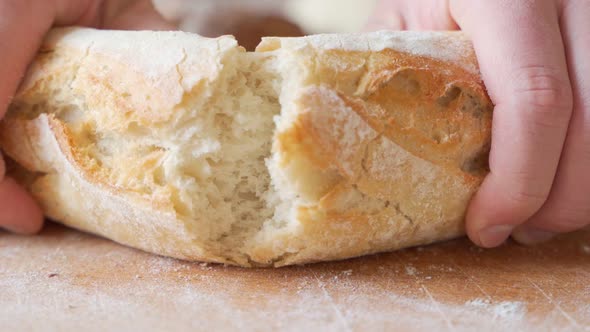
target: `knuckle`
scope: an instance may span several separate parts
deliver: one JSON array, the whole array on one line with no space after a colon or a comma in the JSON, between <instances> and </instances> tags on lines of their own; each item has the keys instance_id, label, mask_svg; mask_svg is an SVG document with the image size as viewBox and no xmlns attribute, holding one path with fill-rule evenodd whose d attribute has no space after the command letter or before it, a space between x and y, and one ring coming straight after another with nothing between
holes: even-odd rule
<instances>
[{"instance_id":1,"label":"knuckle","mask_svg":"<svg viewBox=\"0 0 590 332\"><path fill-rule=\"evenodd\" d=\"M535 180L535 176L524 172L506 172L496 173L492 172L490 176L486 179L488 184L487 188L492 188L490 197L493 201L489 203L497 213L499 218L505 217L514 220L524 221L528 219L541 209L548 198L550 189L545 185L539 185L539 181Z\"/></svg>"},{"instance_id":2,"label":"knuckle","mask_svg":"<svg viewBox=\"0 0 590 332\"><path fill-rule=\"evenodd\" d=\"M507 193L506 197L509 204L514 208L519 210L523 210L535 212L537 210L542 206L547 199L548 194L536 192L524 189L517 189L511 191Z\"/></svg>"},{"instance_id":3,"label":"knuckle","mask_svg":"<svg viewBox=\"0 0 590 332\"><path fill-rule=\"evenodd\" d=\"M568 76L565 72L545 66L527 66L516 70L513 83L515 92L513 101L523 108L523 111L530 112L532 117L545 119L547 121L558 121L565 122L569 121L573 108L573 95Z\"/></svg>"},{"instance_id":4,"label":"knuckle","mask_svg":"<svg viewBox=\"0 0 590 332\"><path fill-rule=\"evenodd\" d=\"M552 228L556 231L563 232L567 232L577 230L582 228L590 224L590 207L586 207L585 205L578 207L564 207L559 209L552 214L553 217L547 220L552 224Z\"/></svg>"},{"instance_id":5,"label":"knuckle","mask_svg":"<svg viewBox=\"0 0 590 332\"><path fill-rule=\"evenodd\" d=\"M543 205L548 199L550 188L547 188L531 185L538 182L528 176L516 174L518 175L510 177L514 179L511 186L504 192L504 201L508 209L519 215L522 215L527 218L531 216L536 212L540 210Z\"/></svg>"}]
</instances>

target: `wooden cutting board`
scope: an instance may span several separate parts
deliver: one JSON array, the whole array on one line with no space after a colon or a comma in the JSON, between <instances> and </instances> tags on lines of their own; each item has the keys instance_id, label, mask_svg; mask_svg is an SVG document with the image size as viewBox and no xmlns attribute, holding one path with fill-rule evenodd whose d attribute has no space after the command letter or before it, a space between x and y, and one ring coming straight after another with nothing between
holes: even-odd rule
<instances>
[{"instance_id":1,"label":"wooden cutting board","mask_svg":"<svg viewBox=\"0 0 590 332\"><path fill-rule=\"evenodd\" d=\"M245 330L268 331L381 331L385 330L408 331L494 331L498 330L529 331L590 331L590 230L564 236L542 246L529 248L510 243L494 250L481 250L463 239L425 247L331 263L276 269L247 269L185 262L153 255L121 246L110 241L50 224L40 236L26 237L0 233L0 331L34 330L85 331L240 331Z\"/></svg>"}]
</instances>

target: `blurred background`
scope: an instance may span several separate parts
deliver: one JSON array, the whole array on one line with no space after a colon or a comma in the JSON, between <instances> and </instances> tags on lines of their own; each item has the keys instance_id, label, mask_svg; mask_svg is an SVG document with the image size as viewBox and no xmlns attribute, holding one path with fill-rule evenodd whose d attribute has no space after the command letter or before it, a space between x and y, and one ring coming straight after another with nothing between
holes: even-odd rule
<instances>
[{"instance_id":1,"label":"blurred background","mask_svg":"<svg viewBox=\"0 0 590 332\"><path fill-rule=\"evenodd\" d=\"M204 36L213 37L225 34L232 34L237 38L241 45L252 51L263 36L297 36L320 33L354 32L362 30L375 5L376 0L153 0L155 6L167 19L176 23L181 30L197 33Z\"/></svg>"}]
</instances>

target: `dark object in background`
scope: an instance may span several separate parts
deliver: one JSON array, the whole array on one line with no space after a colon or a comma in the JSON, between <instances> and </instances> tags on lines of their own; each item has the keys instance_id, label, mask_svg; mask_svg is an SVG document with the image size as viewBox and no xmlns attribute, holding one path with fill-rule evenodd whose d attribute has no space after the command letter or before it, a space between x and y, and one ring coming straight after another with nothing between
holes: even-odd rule
<instances>
[{"instance_id":1,"label":"dark object in background","mask_svg":"<svg viewBox=\"0 0 590 332\"><path fill-rule=\"evenodd\" d=\"M191 32L208 37L217 37L221 35L234 35L241 46L245 47L249 51L253 51L263 37L267 36L288 37L302 36L306 34L303 28L285 13L285 0L161 0L154 0L154 4L166 19L177 24L180 30Z\"/></svg>"},{"instance_id":2,"label":"dark object in background","mask_svg":"<svg viewBox=\"0 0 590 332\"><path fill-rule=\"evenodd\" d=\"M238 21L228 29L227 33L235 35L240 44L250 51L255 49L262 37L269 36L292 37L303 36L304 32L295 24L279 16L267 16L265 17L247 16Z\"/></svg>"},{"instance_id":3,"label":"dark object in background","mask_svg":"<svg viewBox=\"0 0 590 332\"><path fill-rule=\"evenodd\" d=\"M298 25L279 15L267 15L263 16L250 13L242 13L236 12L229 15L227 13L223 16L231 16L229 17L224 17L224 24L220 25L217 23L218 28L204 33L205 36L214 37L221 35L234 35L238 41L238 43L249 51L253 51L260 42L262 37L270 36L291 37L303 36L305 34ZM218 21L220 18L212 18L213 21ZM211 26L214 27L216 24L212 22Z\"/></svg>"}]
</instances>

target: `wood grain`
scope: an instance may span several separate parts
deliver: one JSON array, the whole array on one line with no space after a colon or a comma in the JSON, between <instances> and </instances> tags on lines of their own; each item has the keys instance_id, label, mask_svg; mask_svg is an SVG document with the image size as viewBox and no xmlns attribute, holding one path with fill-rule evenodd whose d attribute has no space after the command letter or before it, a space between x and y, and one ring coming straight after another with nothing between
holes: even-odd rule
<instances>
[{"instance_id":1,"label":"wood grain","mask_svg":"<svg viewBox=\"0 0 590 332\"><path fill-rule=\"evenodd\" d=\"M383 330L425 331L430 330L466 331L471 330L488 331L509 329L521 331L577 331L590 330L590 231L584 231L564 236L541 246L530 248L509 243L495 250L481 250L463 239L425 247L331 263L276 269L245 269L185 262L152 255L118 245L109 241L50 224L40 236L26 237L0 232L0 331L32 330L80 330L91 331L120 330L165 331L305 330L350 331Z\"/></svg>"}]
</instances>

